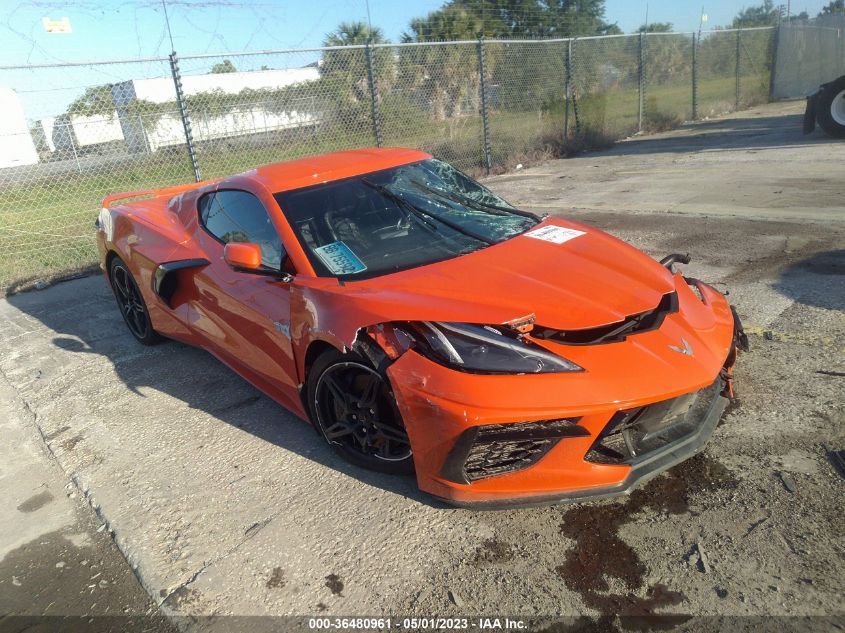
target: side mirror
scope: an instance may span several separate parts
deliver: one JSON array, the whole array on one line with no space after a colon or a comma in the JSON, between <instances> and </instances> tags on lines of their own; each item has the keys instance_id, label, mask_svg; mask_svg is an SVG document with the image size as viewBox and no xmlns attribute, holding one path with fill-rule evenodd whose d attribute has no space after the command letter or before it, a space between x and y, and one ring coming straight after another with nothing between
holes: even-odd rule
<instances>
[{"instance_id":1,"label":"side mirror","mask_svg":"<svg viewBox=\"0 0 845 633\"><path fill-rule=\"evenodd\" d=\"M228 242L224 248L224 261L235 270L251 272L261 272L263 267L261 262L262 256L260 246L254 243L236 242Z\"/></svg>"}]
</instances>

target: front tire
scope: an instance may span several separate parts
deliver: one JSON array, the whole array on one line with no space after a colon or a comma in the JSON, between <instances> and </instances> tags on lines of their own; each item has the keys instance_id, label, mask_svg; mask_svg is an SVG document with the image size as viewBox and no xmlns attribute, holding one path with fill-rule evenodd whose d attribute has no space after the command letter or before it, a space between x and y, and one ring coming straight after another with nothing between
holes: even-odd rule
<instances>
[{"instance_id":1,"label":"front tire","mask_svg":"<svg viewBox=\"0 0 845 633\"><path fill-rule=\"evenodd\" d=\"M845 138L845 75L827 85L819 95L816 106L817 120L820 126L829 135L836 138Z\"/></svg>"},{"instance_id":2,"label":"front tire","mask_svg":"<svg viewBox=\"0 0 845 633\"><path fill-rule=\"evenodd\" d=\"M356 354L343 354L334 350L325 353L316 360L309 371L307 382L307 397L309 413L315 427L336 453L352 464L372 470L392 474L409 474L414 471L411 445L388 380L364 359Z\"/></svg>"},{"instance_id":3,"label":"front tire","mask_svg":"<svg viewBox=\"0 0 845 633\"><path fill-rule=\"evenodd\" d=\"M144 345L152 345L163 339L153 328L148 310L140 290L125 262L119 257L114 257L109 268L109 278L119 309L130 332L137 341Z\"/></svg>"}]
</instances>

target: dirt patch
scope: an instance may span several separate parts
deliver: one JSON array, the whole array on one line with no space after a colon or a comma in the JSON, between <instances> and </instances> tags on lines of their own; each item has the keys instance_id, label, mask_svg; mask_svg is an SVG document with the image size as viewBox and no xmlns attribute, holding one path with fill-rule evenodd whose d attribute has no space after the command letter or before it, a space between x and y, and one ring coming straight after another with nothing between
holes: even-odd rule
<instances>
[{"instance_id":1,"label":"dirt patch","mask_svg":"<svg viewBox=\"0 0 845 633\"><path fill-rule=\"evenodd\" d=\"M600 612L603 630L613 630L614 613L625 617L626 627L645 628L671 627L686 620L688 616L656 617L656 610L679 605L685 601L684 594L659 583L646 587L641 596L634 594L645 586L646 566L634 549L620 538L618 530L642 510L679 515L689 511L690 495L713 488L734 489L739 483L726 467L703 455L697 455L636 491L623 503L578 506L565 513L559 531L576 542L555 570L569 588L580 595L585 605ZM626 591L618 593L612 591L611 584L622 584Z\"/></svg>"}]
</instances>

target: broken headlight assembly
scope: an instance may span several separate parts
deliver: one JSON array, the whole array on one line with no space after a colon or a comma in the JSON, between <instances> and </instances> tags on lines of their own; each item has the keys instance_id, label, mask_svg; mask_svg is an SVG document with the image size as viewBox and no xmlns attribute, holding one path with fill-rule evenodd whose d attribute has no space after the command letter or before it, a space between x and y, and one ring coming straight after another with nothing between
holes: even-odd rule
<instances>
[{"instance_id":1,"label":"broken headlight assembly","mask_svg":"<svg viewBox=\"0 0 845 633\"><path fill-rule=\"evenodd\" d=\"M433 361L451 368L471 373L490 374L516 374L578 372L585 371L580 366L548 351L524 337L496 327L462 323L421 321L405 323L391 323L370 328L369 332L391 358L395 358L411 348Z\"/></svg>"}]
</instances>

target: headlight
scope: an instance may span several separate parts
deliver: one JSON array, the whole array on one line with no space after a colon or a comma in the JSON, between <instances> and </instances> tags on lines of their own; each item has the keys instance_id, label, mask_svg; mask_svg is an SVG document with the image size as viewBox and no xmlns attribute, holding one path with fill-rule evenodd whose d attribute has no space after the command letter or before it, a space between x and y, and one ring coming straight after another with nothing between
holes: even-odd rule
<instances>
[{"instance_id":1,"label":"headlight","mask_svg":"<svg viewBox=\"0 0 845 633\"><path fill-rule=\"evenodd\" d=\"M474 373L508 374L573 372L585 371L580 366L550 352L515 333L511 335L494 327L450 322L414 322L382 326L382 333L388 327L392 330L391 345L396 352L412 346L419 352L434 361L452 368Z\"/></svg>"}]
</instances>

